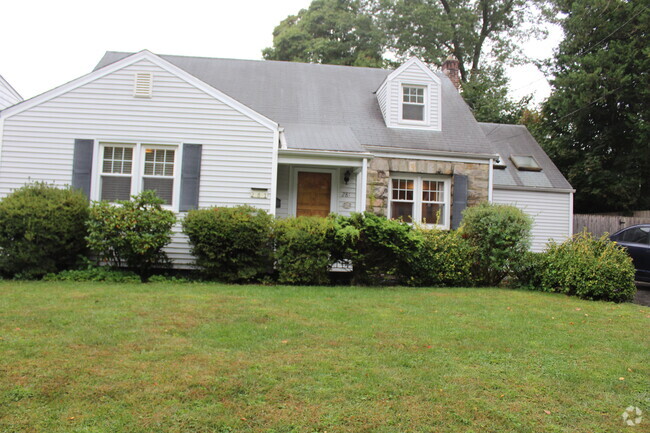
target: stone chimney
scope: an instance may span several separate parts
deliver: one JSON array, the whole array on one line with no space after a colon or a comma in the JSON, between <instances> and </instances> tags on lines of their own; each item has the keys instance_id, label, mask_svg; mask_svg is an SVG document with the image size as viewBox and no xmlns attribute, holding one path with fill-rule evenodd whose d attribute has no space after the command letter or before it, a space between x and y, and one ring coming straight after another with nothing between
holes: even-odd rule
<instances>
[{"instance_id":1,"label":"stone chimney","mask_svg":"<svg viewBox=\"0 0 650 433\"><path fill-rule=\"evenodd\" d=\"M457 58L451 53L447 58L442 65L442 72L448 76L457 89L460 89L461 82L460 79L459 66L459 62Z\"/></svg>"}]
</instances>

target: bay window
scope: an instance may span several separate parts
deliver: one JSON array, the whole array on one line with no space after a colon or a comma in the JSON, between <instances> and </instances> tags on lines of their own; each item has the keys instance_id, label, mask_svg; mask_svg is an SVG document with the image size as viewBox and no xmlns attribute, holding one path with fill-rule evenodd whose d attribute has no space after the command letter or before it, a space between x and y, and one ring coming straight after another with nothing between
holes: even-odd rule
<instances>
[{"instance_id":1,"label":"bay window","mask_svg":"<svg viewBox=\"0 0 650 433\"><path fill-rule=\"evenodd\" d=\"M450 182L449 178L414 175L398 175L391 178L389 186L389 217L395 219L401 219L406 222L445 228L449 228Z\"/></svg>"}]
</instances>

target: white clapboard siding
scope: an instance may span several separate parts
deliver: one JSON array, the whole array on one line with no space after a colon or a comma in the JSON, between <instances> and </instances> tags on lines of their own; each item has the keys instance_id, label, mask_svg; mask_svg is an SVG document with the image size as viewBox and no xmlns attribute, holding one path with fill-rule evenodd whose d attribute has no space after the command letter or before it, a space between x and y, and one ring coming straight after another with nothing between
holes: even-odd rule
<instances>
[{"instance_id":1,"label":"white clapboard siding","mask_svg":"<svg viewBox=\"0 0 650 433\"><path fill-rule=\"evenodd\" d=\"M0 110L13 105L17 103L22 101L22 99L18 93L0 76Z\"/></svg>"},{"instance_id":2,"label":"white clapboard siding","mask_svg":"<svg viewBox=\"0 0 650 433\"><path fill-rule=\"evenodd\" d=\"M388 102L388 90L389 86L387 82L384 82L378 90L377 93L377 98L385 123L389 123L388 119L390 115L389 111Z\"/></svg>"},{"instance_id":3,"label":"white clapboard siding","mask_svg":"<svg viewBox=\"0 0 650 433\"><path fill-rule=\"evenodd\" d=\"M169 144L193 143L203 145L202 152L199 206L203 207L248 204L271 211L270 198L251 198L251 188L266 188L271 192L274 149L274 132L252 119L145 59L5 119L0 157L0 197L29 182L40 181L62 185L71 184L74 139L86 139ZM188 263L192 260L187 243L177 225L173 242L167 250L177 263ZM153 73L152 98L134 98L134 79L137 72Z\"/></svg>"},{"instance_id":4,"label":"white clapboard siding","mask_svg":"<svg viewBox=\"0 0 650 433\"><path fill-rule=\"evenodd\" d=\"M400 120L399 115L399 111L402 100L402 84L420 84L428 84L429 91L428 98L428 107L430 128L434 130L440 130L441 126L440 105L439 107L441 85L432 80L430 76L415 63L413 63L402 71L387 84L391 87L388 91L389 101L389 110L390 126L394 126L399 125Z\"/></svg>"},{"instance_id":5,"label":"white clapboard siding","mask_svg":"<svg viewBox=\"0 0 650 433\"><path fill-rule=\"evenodd\" d=\"M543 251L548 241L552 239L558 242L564 241L571 233L572 218L571 211L571 194L567 193L504 190L497 189L493 190L493 203L514 205L521 209L534 219L532 231L532 241L531 250L536 252Z\"/></svg>"}]
</instances>

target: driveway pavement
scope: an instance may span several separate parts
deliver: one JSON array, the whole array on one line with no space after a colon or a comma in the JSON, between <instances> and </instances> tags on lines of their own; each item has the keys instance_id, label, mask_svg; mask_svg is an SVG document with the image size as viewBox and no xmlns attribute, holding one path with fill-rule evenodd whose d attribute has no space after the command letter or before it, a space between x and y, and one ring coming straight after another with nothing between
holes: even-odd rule
<instances>
[{"instance_id":1,"label":"driveway pavement","mask_svg":"<svg viewBox=\"0 0 650 433\"><path fill-rule=\"evenodd\" d=\"M637 283L637 293L635 297L635 303L646 306L650 306L650 284L644 283Z\"/></svg>"}]
</instances>

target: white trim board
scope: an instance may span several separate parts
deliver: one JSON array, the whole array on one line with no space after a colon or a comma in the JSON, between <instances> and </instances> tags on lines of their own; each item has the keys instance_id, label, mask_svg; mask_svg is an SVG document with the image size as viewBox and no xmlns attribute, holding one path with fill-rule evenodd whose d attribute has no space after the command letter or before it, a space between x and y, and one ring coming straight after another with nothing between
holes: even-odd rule
<instances>
[{"instance_id":1,"label":"white trim board","mask_svg":"<svg viewBox=\"0 0 650 433\"><path fill-rule=\"evenodd\" d=\"M7 118L41 104L75 89L140 61L147 60L232 108L273 131L277 130L278 124L225 94L178 67L147 50L146 49L69 82L28 100L19 103L0 112L0 118Z\"/></svg>"}]
</instances>

